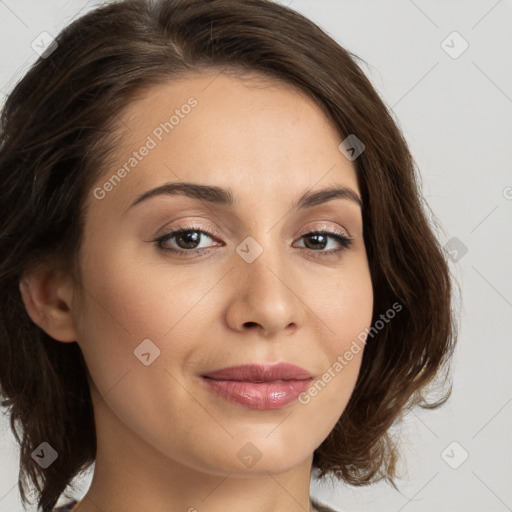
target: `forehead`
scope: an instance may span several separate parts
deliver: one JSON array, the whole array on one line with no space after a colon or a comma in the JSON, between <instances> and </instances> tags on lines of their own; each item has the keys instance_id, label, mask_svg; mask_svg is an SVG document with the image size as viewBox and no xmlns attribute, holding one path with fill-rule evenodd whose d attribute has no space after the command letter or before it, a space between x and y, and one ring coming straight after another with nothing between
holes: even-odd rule
<instances>
[{"instance_id":1,"label":"forehead","mask_svg":"<svg viewBox=\"0 0 512 512\"><path fill-rule=\"evenodd\" d=\"M167 182L192 181L227 187L244 194L254 192L269 194L266 199L283 197L284 192L302 191L316 185L341 184L358 190L355 168L338 150L342 137L320 107L302 91L288 84L254 73L236 76L211 70L148 88L128 105L118 120L121 142L116 148L114 161L98 180L95 186L101 186L116 174L122 176L113 180L108 192L108 202L126 206L139 193Z\"/></svg>"}]
</instances>

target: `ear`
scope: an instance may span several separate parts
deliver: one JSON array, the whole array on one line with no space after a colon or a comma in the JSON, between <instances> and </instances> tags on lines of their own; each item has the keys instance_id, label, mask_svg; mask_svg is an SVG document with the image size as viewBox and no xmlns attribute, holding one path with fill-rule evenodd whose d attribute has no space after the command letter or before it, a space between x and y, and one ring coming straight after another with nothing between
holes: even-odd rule
<instances>
[{"instance_id":1,"label":"ear","mask_svg":"<svg viewBox=\"0 0 512 512\"><path fill-rule=\"evenodd\" d=\"M63 271L44 268L37 268L24 273L20 281L20 289L23 301L28 314L34 323L40 327L49 335L56 340L66 342L76 341L77 335L72 315L72 300L74 287L73 279Z\"/></svg>"}]
</instances>

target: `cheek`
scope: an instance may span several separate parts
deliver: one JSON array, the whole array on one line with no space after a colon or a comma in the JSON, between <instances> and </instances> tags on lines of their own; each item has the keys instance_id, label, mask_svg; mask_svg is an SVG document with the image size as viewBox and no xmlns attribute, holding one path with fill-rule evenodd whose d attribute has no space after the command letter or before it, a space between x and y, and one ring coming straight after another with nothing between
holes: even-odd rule
<instances>
[{"instance_id":1,"label":"cheek","mask_svg":"<svg viewBox=\"0 0 512 512\"><path fill-rule=\"evenodd\" d=\"M315 307L315 312L324 323L330 336L325 341L325 347L331 356L331 362L340 354L347 350L353 340L363 332L370 327L373 311L373 288L366 258L359 258L352 261L338 273L336 278L324 280L322 289L316 286L316 292L308 298Z\"/></svg>"},{"instance_id":2,"label":"cheek","mask_svg":"<svg viewBox=\"0 0 512 512\"><path fill-rule=\"evenodd\" d=\"M144 273L145 269L138 262L136 258L126 258L125 252L112 250L116 245L114 236L110 245L94 237L88 239L88 251L84 256L81 263L84 286L84 291L77 308L77 330L79 334L78 342L84 355L92 379L102 394L107 393L129 371L141 364L134 354L134 350L146 339L157 339L159 331L167 331L173 324L168 312L173 310L172 293L167 298L167 307L164 312L164 306L154 292L152 282ZM106 234L105 239L111 239Z\"/></svg>"},{"instance_id":3,"label":"cheek","mask_svg":"<svg viewBox=\"0 0 512 512\"><path fill-rule=\"evenodd\" d=\"M373 288L366 260L361 260L355 265L351 265L350 271L340 273L339 281L330 281L324 293L318 293L308 298L319 307L317 314L326 327L319 348L327 357L324 364L323 372L299 401L324 416L325 424L335 423L345 408L354 389L360 369L365 345L365 335L371 324L373 309Z\"/></svg>"},{"instance_id":4,"label":"cheek","mask_svg":"<svg viewBox=\"0 0 512 512\"><path fill-rule=\"evenodd\" d=\"M205 341L197 332L203 332L203 327L215 312L211 306L211 301L204 300L219 292L214 288L219 278L211 273L190 272L178 267L172 268L164 261L149 261L128 246L127 250L114 251L100 240L90 238L89 247L93 248L84 256L82 263L83 274L86 278L83 302L80 306L78 323L79 343L94 383L102 394L107 393L130 372L128 377L121 385L124 389L135 374L140 385L134 392L138 394L138 389L154 389L155 380L169 380L169 376L161 372L157 374L154 369L164 365L173 375L181 376L182 368ZM148 346L155 363L145 367L138 357L143 353L140 348ZM148 402L142 395L139 403ZM151 370L140 376L141 370ZM213 287L214 293L208 296ZM143 341L150 339L152 344Z\"/></svg>"},{"instance_id":5,"label":"cheek","mask_svg":"<svg viewBox=\"0 0 512 512\"><path fill-rule=\"evenodd\" d=\"M207 290L208 283L203 279L195 279L188 273L183 273L178 269L170 271L169 267L160 263L146 262L128 247L127 250L114 251L96 241L90 244L97 249L89 252L82 262L83 275L87 276L85 287L85 302L83 327L91 334L90 329L94 329L95 336L110 337L116 332L120 335L113 337L141 341L146 338L160 338L166 335L176 323L200 298L202 290Z\"/></svg>"}]
</instances>

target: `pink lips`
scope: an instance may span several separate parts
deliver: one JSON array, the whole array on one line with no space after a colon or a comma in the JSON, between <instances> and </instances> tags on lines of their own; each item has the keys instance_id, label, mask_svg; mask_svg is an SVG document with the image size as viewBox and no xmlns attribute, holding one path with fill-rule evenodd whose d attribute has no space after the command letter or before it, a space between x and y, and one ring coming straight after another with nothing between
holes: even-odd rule
<instances>
[{"instance_id":1,"label":"pink lips","mask_svg":"<svg viewBox=\"0 0 512 512\"><path fill-rule=\"evenodd\" d=\"M281 363L273 365L262 365L252 364L226 368L208 373L202 376L207 388L229 401L237 403L250 408L259 409L278 409L296 400L298 396L310 386L313 376L302 368L286 363Z\"/></svg>"}]
</instances>

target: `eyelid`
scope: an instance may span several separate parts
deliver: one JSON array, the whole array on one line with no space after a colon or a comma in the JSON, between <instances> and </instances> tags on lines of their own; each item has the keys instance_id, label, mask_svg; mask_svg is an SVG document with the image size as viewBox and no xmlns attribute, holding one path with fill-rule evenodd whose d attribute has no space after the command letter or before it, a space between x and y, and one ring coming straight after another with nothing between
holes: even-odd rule
<instances>
[{"instance_id":1,"label":"eyelid","mask_svg":"<svg viewBox=\"0 0 512 512\"><path fill-rule=\"evenodd\" d=\"M306 226L303 231L301 228L302 235L299 236L303 236L306 234L313 232L324 231L333 232L337 231L340 234L342 234L351 239L354 238L351 234L347 228L336 223L333 227L331 224L327 224L325 221L321 221L320 224L315 224L310 227Z\"/></svg>"},{"instance_id":2,"label":"eyelid","mask_svg":"<svg viewBox=\"0 0 512 512\"><path fill-rule=\"evenodd\" d=\"M156 234L153 238L161 238L174 232L180 230L192 230L204 232L208 235L213 237L221 238L226 235L221 234L212 224L200 225L199 222L193 221L185 221L175 226L169 227L169 224L167 224L163 227L159 229Z\"/></svg>"},{"instance_id":3,"label":"eyelid","mask_svg":"<svg viewBox=\"0 0 512 512\"><path fill-rule=\"evenodd\" d=\"M194 221L184 221L183 223L173 227L166 226L158 230L156 235L152 239L161 238L177 231L191 230L200 231L214 238L220 239L225 236L218 231L213 225L202 226ZM333 227L322 221L319 226L318 224L308 227L303 228L291 239L299 238L311 233L322 231L335 232L340 235L343 235L350 239L356 238L350 234L348 229L343 226L337 225ZM229 234L233 234L231 230L228 230Z\"/></svg>"}]
</instances>

